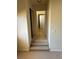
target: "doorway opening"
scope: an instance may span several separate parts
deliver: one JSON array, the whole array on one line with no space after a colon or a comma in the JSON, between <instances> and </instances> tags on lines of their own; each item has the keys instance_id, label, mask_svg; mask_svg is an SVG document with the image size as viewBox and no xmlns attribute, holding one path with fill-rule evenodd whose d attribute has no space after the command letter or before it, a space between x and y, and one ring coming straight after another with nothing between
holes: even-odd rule
<instances>
[{"instance_id":1,"label":"doorway opening","mask_svg":"<svg viewBox=\"0 0 79 59\"><path fill-rule=\"evenodd\" d=\"M36 15L34 19L33 15L34 17L34 12L32 10L31 13L31 19L32 17L31 22L31 29L32 33L31 31L32 37L31 50L48 50L48 42L46 34L47 36L47 25L46 27L47 23L46 16L46 11L45 10L43 11L35 11L35 16Z\"/></svg>"}]
</instances>

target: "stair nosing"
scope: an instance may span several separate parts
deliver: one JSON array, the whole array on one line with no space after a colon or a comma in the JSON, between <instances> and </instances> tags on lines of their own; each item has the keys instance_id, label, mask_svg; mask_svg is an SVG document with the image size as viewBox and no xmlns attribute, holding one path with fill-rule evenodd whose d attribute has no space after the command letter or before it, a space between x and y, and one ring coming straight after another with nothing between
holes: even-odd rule
<instances>
[{"instance_id":1,"label":"stair nosing","mask_svg":"<svg viewBox=\"0 0 79 59\"><path fill-rule=\"evenodd\" d=\"M33 47L29 49L34 50L48 50L48 47L42 48L37 48Z\"/></svg>"}]
</instances>

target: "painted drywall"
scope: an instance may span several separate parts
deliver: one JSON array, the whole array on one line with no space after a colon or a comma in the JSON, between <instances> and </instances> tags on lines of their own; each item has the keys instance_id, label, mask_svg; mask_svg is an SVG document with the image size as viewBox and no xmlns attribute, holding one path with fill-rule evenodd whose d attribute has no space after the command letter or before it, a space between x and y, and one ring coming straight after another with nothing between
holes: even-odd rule
<instances>
[{"instance_id":1,"label":"painted drywall","mask_svg":"<svg viewBox=\"0 0 79 59\"><path fill-rule=\"evenodd\" d=\"M29 4L29 0L17 0L17 50L24 51L28 51L30 46L29 47L31 39L30 34L30 30L27 29L30 29L30 25L29 21L30 23L29 18L30 20L29 15L29 9L30 5Z\"/></svg>"},{"instance_id":2,"label":"painted drywall","mask_svg":"<svg viewBox=\"0 0 79 59\"><path fill-rule=\"evenodd\" d=\"M62 3L61 2L63 1L59 0L49 0L48 13L48 21L49 19L48 24L48 35L49 45L49 49L52 51L62 51L62 18L61 15L62 17L61 13L62 9L61 11L61 5Z\"/></svg>"},{"instance_id":3,"label":"painted drywall","mask_svg":"<svg viewBox=\"0 0 79 59\"><path fill-rule=\"evenodd\" d=\"M45 15L40 15L40 28L44 30L45 28Z\"/></svg>"},{"instance_id":4,"label":"painted drywall","mask_svg":"<svg viewBox=\"0 0 79 59\"><path fill-rule=\"evenodd\" d=\"M38 5L32 5L32 8L34 8L34 10L39 11L47 10L47 3L46 5L42 4L43 5L40 4Z\"/></svg>"}]
</instances>

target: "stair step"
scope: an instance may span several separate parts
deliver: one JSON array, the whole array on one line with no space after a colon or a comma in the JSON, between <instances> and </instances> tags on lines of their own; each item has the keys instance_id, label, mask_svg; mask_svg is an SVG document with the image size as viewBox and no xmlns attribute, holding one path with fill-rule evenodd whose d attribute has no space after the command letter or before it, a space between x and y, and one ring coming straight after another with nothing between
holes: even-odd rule
<instances>
[{"instance_id":1,"label":"stair step","mask_svg":"<svg viewBox=\"0 0 79 59\"><path fill-rule=\"evenodd\" d=\"M32 45L31 50L48 50L48 46L33 46Z\"/></svg>"},{"instance_id":2,"label":"stair step","mask_svg":"<svg viewBox=\"0 0 79 59\"><path fill-rule=\"evenodd\" d=\"M39 42L43 43L46 42L44 43L48 43L48 40L33 40L33 42L36 42L41 43Z\"/></svg>"},{"instance_id":3,"label":"stair step","mask_svg":"<svg viewBox=\"0 0 79 59\"><path fill-rule=\"evenodd\" d=\"M48 43L46 42L33 42L32 45L37 45L35 46L44 45L48 45Z\"/></svg>"}]
</instances>

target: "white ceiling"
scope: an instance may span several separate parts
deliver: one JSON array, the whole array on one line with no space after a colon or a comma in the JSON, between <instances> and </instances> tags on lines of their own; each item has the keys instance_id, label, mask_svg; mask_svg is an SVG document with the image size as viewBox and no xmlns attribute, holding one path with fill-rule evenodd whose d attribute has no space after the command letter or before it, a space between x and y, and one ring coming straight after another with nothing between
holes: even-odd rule
<instances>
[{"instance_id":1,"label":"white ceiling","mask_svg":"<svg viewBox=\"0 0 79 59\"><path fill-rule=\"evenodd\" d=\"M39 0L42 2L38 3L37 0L31 0L33 6L34 5L41 5L42 4L43 5L48 3L48 0Z\"/></svg>"}]
</instances>

